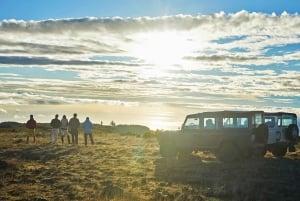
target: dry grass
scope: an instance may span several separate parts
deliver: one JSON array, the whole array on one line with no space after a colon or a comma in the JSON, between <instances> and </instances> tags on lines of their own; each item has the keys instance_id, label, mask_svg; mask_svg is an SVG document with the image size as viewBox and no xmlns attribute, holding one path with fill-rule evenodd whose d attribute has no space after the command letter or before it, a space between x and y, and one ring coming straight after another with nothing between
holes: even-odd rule
<instances>
[{"instance_id":1,"label":"dry grass","mask_svg":"<svg viewBox=\"0 0 300 201\"><path fill-rule=\"evenodd\" d=\"M40 132L36 144L26 144L22 132L7 132L0 132L1 141L0 146L0 200L44 201L49 200L94 200L135 201L142 200L157 201L178 200L186 201L209 200L213 201L224 200L262 200L298 200L300 193L300 152L290 153L284 158L278 159L269 154L263 159L255 159L227 164L221 163L212 155L208 153L196 153L189 158L178 160L168 161L160 157L156 137L145 138L132 135L123 135L108 133L94 133L95 145L84 146L82 133L78 141L82 143L77 146L57 144L53 145L48 143L50 135L46 132Z\"/></svg>"}]
</instances>

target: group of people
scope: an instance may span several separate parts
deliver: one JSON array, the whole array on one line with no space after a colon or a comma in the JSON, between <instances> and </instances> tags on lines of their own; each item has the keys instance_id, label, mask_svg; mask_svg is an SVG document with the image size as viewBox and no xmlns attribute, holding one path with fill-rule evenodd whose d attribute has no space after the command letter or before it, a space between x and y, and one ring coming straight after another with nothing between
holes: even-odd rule
<instances>
[{"instance_id":1,"label":"group of people","mask_svg":"<svg viewBox=\"0 0 300 201\"><path fill-rule=\"evenodd\" d=\"M63 115L62 119L60 121L58 113L57 113L53 119L52 119L50 123L51 127L51 141L52 143L56 143L59 135L61 136L61 141L63 145L64 143L64 138L66 135L68 142L68 144L78 144L78 130L80 126L80 122L78 118L76 113L75 112L73 116L69 121L66 116L67 115ZM87 145L87 138L89 137L92 144L94 144L93 136L92 135L92 131L93 125L88 116L86 119L82 124L83 129L84 133L84 142L86 147ZM28 129L27 142L28 144L29 142L29 136L33 136L33 140L35 144L35 130L37 126L37 124L35 120L31 114L29 119L26 124L26 128ZM71 139L70 141L70 137L71 135Z\"/></svg>"}]
</instances>

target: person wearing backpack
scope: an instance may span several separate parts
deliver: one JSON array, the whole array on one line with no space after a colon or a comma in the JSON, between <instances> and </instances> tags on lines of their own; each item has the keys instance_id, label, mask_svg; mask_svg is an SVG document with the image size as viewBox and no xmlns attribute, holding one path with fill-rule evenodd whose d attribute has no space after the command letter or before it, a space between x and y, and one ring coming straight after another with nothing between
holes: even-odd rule
<instances>
[{"instance_id":1,"label":"person wearing backpack","mask_svg":"<svg viewBox=\"0 0 300 201\"><path fill-rule=\"evenodd\" d=\"M61 126L61 122L58 118L58 116L60 115L56 114L54 119L52 119L50 124L52 128L51 133L51 142L55 144L56 143L59 132L60 126Z\"/></svg>"}]
</instances>

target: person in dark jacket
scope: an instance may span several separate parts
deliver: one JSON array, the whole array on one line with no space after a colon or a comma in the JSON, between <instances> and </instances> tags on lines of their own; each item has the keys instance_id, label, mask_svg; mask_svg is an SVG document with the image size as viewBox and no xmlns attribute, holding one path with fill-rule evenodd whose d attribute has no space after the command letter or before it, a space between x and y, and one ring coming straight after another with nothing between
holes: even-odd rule
<instances>
[{"instance_id":1,"label":"person in dark jacket","mask_svg":"<svg viewBox=\"0 0 300 201\"><path fill-rule=\"evenodd\" d=\"M80 125L79 118L78 120L77 115L75 112L73 116L70 120L69 123L69 128L71 129L69 129L72 136L72 144L78 144L78 129Z\"/></svg>"},{"instance_id":2,"label":"person in dark jacket","mask_svg":"<svg viewBox=\"0 0 300 201\"><path fill-rule=\"evenodd\" d=\"M52 128L51 133L51 141L52 143L56 143L58 137L59 131L61 125L61 121L58 118L58 116L60 115L56 114L54 119L52 119L50 124Z\"/></svg>"},{"instance_id":3,"label":"person in dark jacket","mask_svg":"<svg viewBox=\"0 0 300 201\"><path fill-rule=\"evenodd\" d=\"M27 134L27 143L29 143L29 137L32 136L33 136L33 140L35 144L35 130L37 126L37 124L33 117L33 115L30 115L30 119L28 120L26 124L26 128L28 129Z\"/></svg>"}]
</instances>

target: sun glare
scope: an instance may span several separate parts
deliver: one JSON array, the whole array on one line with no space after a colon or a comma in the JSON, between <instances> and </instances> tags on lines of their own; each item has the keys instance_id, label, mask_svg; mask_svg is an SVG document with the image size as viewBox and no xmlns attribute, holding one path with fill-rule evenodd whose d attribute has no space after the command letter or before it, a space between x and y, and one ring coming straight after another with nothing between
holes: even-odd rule
<instances>
[{"instance_id":1,"label":"sun glare","mask_svg":"<svg viewBox=\"0 0 300 201\"><path fill-rule=\"evenodd\" d=\"M185 56L188 50L188 41L184 40L183 36L176 32L153 32L149 33L146 33L133 36L135 41L136 39L137 43L133 48L132 53L133 56L145 61L146 63L151 64L162 67L167 67L171 65L178 64L182 63L182 57Z\"/></svg>"}]
</instances>

